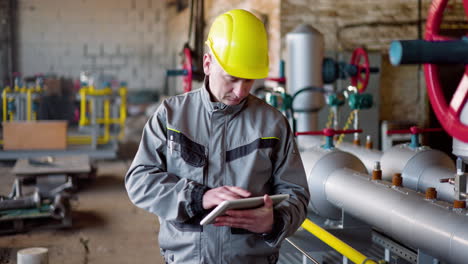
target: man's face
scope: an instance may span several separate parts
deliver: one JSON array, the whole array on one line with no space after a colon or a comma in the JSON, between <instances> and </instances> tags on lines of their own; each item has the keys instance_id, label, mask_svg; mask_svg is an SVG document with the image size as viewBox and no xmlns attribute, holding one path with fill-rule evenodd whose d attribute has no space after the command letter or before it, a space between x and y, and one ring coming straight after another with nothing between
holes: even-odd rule
<instances>
[{"instance_id":1,"label":"man's face","mask_svg":"<svg viewBox=\"0 0 468 264\"><path fill-rule=\"evenodd\" d=\"M209 89L213 98L212 99L218 102L221 102L227 105L235 105L239 104L242 100L248 96L252 87L254 80L250 79L245 79L239 78L232 76L225 72L222 68L217 62L213 55L206 53L203 58L203 66L205 75L209 77Z\"/></svg>"}]
</instances>

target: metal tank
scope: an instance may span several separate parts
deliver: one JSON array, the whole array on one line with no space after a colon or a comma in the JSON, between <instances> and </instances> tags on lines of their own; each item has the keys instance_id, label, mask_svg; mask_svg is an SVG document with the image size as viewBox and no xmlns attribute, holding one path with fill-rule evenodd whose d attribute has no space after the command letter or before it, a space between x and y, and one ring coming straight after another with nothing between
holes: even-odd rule
<instances>
[{"instance_id":1,"label":"metal tank","mask_svg":"<svg viewBox=\"0 0 468 264\"><path fill-rule=\"evenodd\" d=\"M421 192L425 192L428 187L433 187L437 189L437 198L445 201L452 202L454 198L454 190L453 185L446 183L440 183L440 179L455 177L455 165L451 158L443 152L426 147L411 148L408 144L401 144L393 147L385 152L381 158L382 178L390 182L395 173L401 173L403 180L403 186Z\"/></svg>"},{"instance_id":2,"label":"metal tank","mask_svg":"<svg viewBox=\"0 0 468 264\"><path fill-rule=\"evenodd\" d=\"M323 84L322 73L322 66L324 55L324 39L323 34L308 24L303 24L298 26L291 32L286 35L287 56L286 67L286 78L288 91L292 94L304 88L311 87L322 88ZM296 112L297 131L308 131L317 130L318 126L318 112L323 106L325 102L323 94L319 92L305 92L298 95L294 100L293 107Z\"/></svg>"}]
</instances>

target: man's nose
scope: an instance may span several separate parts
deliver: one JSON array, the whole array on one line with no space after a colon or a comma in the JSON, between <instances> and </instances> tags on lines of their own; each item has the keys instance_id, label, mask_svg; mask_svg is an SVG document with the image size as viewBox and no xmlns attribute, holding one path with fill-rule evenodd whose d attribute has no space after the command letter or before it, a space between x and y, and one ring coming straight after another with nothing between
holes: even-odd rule
<instances>
[{"instance_id":1,"label":"man's nose","mask_svg":"<svg viewBox=\"0 0 468 264\"><path fill-rule=\"evenodd\" d=\"M240 81L238 81L234 86L234 94L239 98L243 98L247 96L250 92L251 85L250 85L246 82L242 80Z\"/></svg>"}]
</instances>

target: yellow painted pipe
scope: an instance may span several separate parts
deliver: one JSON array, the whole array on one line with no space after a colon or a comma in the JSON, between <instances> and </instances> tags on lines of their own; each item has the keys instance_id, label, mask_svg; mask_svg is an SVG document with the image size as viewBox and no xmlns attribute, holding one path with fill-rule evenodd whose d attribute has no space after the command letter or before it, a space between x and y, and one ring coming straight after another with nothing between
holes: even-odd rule
<instances>
[{"instance_id":1,"label":"yellow painted pipe","mask_svg":"<svg viewBox=\"0 0 468 264\"><path fill-rule=\"evenodd\" d=\"M87 103L86 102L86 98L87 88L84 87L79 90L80 98L80 117L79 124L80 126L84 126L88 124L90 122L87 120L86 113L86 107Z\"/></svg>"},{"instance_id":2,"label":"yellow painted pipe","mask_svg":"<svg viewBox=\"0 0 468 264\"><path fill-rule=\"evenodd\" d=\"M327 231L306 218L302 225L303 228L315 236L338 252L346 257L350 260L357 264L377 264L376 262L368 258L364 255L353 248Z\"/></svg>"},{"instance_id":3,"label":"yellow painted pipe","mask_svg":"<svg viewBox=\"0 0 468 264\"><path fill-rule=\"evenodd\" d=\"M104 122L105 120L104 128L105 126L104 133L104 140L108 142L110 139L110 121L109 123L110 117L110 101L111 100L107 99L105 100L104 101Z\"/></svg>"},{"instance_id":4,"label":"yellow painted pipe","mask_svg":"<svg viewBox=\"0 0 468 264\"><path fill-rule=\"evenodd\" d=\"M3 121L6 122L7 120L7 93L11 92L11 88L6 86L2 92L3 108Z\"/></svg>"},{"instance_id":5,"label":"yellow painted pipe","mask_svg":"<svg viewBox=\"0 0 468 264\"><path fill-rule=\"evenodd\" d=\"M120 140L123 139L123 138L125 134L125 125L127 114L127 105L126 107L127 101L127 87L123 86L121 88L120 86L119 93L121 98L120 111L120 131L118 139Z\"/></svg>"},{"instance_id":6,"label":"yellow painted pipe","mask_svg":"<svg viewBox=\"0 0 468 264\"><path fill-rule=\"evenodd\" d=\"M33 89L28 89L26 93L27 93L27 121L31 121L32 111L32 95Z\"/></svg>"},{"instance_id":7,"label":"yellow painted pipe","mask_svg":"<svg viewBox=\"0 0 468 264\"><path fill-rule=\"evenodd\" d=\"M110 134L110 102L107 98L104 102L104 132L103 136L98 137L97 142L97 144L101 145L102 144L107 144L110 140L111 139ZM70 144L91 144L92 140L92 136L69 136L67 139L67 143Z\"/></svg>"},{"instance_id":8,"label":"yellow painted pipe","mask_svg":"<svg viewBox=\"0 0 468 264\"><path fill-rule=\"evenodd\" d=\"M67 143L73 145L84 145L91 144L92 142L92 137L90 136L70 136L68 137L67 138ZM102 136L97 139L97 144L100 145L109 143L110 137L107 139L103 136Z\"/></svg>"}]
</instances>

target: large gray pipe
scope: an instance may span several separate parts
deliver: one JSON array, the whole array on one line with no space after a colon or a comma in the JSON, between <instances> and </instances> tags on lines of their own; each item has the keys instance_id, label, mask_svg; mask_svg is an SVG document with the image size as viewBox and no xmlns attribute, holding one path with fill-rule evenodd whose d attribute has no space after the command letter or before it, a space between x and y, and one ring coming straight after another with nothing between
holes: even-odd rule
<instances>
[{"instance_id":1,"label":"large gray pipe","mask_svg":"<svg viewBox=\"0 0 468 264\"><path fill-rule=\"evenodd\" d=\"M348 153L337 150L324 150L320 148L311 148L301 153L307 175L311 196L309 208L322 216L332 219L340 219L342 210L367 223L409 246L419 249L449 263L466 263L468 257L468 219L466 210L458 211L453 211L449 204L444 202L425 200L421 194L409 189L401 187L392 187L387 181L371 181L366 173L366 169L359 159Z\"/></svg>"},{"instance_id":2,"label":"large gray pipe","mask_svg":"<svg viewBox=\"0 0 468 264\"><path fill-rule=\"evenodd\" d=\"M456 172L454 163L450 157L443 152L424 146L417 148L412 148L407 144L403 144L397 145L384 152L376 150L371 150L345 142L342 142L338 147L338 149L348 152L356 156L362 163L366 167L367 173L371 174L374 166L375 161L380 161L384 180L391 181L392 177L394 173L401 173L403 178L403 186L424 193L428 187L435 187L437 191L437 199L449 202L453 202L454 198L454 186L448 183L440 183L440 179L453 178ZM322 144L322 137L316 136L303 136L298 141L299 146L303 153L318 147ZM463 148L459 143L458 147Z\"/></svg>"},{"instance_id":3,"label":"large gray pipe","mask_svg":"<svg viewBox=\"0 0 468 264\"><path fill-rule=\"evenodd\" d=\"M419 249L441 260L451 263L465 263L468 259L468 219L466 210L454 211L448 203L425 200L421 194L407 188L391 187L389 182L381 181L376 182L369 180L367 175L347 169L337 169L328 176L325 184L325 199L335 206L379 229L390 236L405 244Z\"/></svg>"},{"instance_id":4,"label":"large gray pipe","mask_svg":"<svg viewBox=\"0 0 468 264\"><path fill-rule=\"evenodd\" d=\"M366 169L365 167L359 159L349 153L333 149L326 150L316 146L310 148L305 151L301 152L301 157L306 171L308 184L311 197L310 198L309 208L318 214L328 218L337 220L341 218L341 210L333 206L331 206L325 195L325 185L328 176L337 169L342 168L348 168L365 173Z\"/></svg>"},{"instance_id":5,"label":"large gray pipe","mask_svg":"<svg viewBox=\"0 0 468 264\"><path fill-rule=\"evenodd\" d=\"M374 165L376 161L380 161L383 154L384 153L378 150L368 149L364 148L366 147L357 146L353 144L346 142L341 142L337 147L342 150L350 153L354 155L360 159L362 161L366 168L368 173L371 174L374 168Z\"/></svg>"},{"instance_id":6,"label":"large gray pipe","mask_svg":"<svg viewBox=\"0 0 468 264\"><path fill-rule=\"evenodd\" d=\"M353 144L346 142L342 142L336 147L343 151L348 152L359 158L366 168L368 173L371 174L374 167L375 161L380 161L383 154L383 152L377 150L371 149L366 149L365 147L357 146ZM322 136L302 136L297 139L298 143L299 149L305 151L310 148L318 147L324 144L324 140Z\"/></svg>"}]
</instances>

